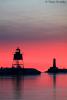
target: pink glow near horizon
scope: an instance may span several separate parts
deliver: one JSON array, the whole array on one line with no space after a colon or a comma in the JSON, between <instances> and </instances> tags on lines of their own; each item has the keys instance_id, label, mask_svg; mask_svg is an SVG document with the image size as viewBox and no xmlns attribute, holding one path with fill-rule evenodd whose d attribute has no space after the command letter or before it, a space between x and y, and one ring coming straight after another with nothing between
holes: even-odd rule
<instances>
[{"instance_id":1,"label":"pink glow near horizon","mask_svg":"<svg viewBox=\"0 0 67 100\"><path fill-rule=\"evenodd\" d=\"M47 70L51 65L52 67L52 61L54 57L57 59L57 66L61 68L67 68L67 62L66 64L67 60L67 53L66 55L67 47L66 49L67 44L63 43L49 43L51 44L47 43L39 43L35 44L35 43L30 44L26 43L22 46L24 47L20 46L21 52L23 52L24 62L25 67L35 68L39 70L43 71ZM3 46L2 49L0 51L0 66L1 66L7 67L5 66L10 67L12 66L13 59L13 55L15 51L16 47L15 49L16 45L15 47L9 46L12 48L7 47L7 48L6 50Z\"/></svg>"}]
</instances>

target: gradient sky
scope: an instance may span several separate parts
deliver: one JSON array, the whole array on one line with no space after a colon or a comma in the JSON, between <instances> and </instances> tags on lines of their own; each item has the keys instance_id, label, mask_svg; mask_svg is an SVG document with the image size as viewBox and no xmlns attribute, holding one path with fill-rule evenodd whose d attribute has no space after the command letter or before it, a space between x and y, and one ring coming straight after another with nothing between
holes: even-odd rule
<instances>
[{"instance_id":1,"label":"gradient sky","mask_svg":"<svg viewBox=\"0 0 67 100\"><path fill-rule=\"evenodd\" d=\"M0 0L0 66L11 66L12 62L13 54L16 48L17 47L19 46L24 55L24 61L25 67L33 67L38 69L42 71L47 70L52 64L52 60L55 56L57 60L57 66L61 67L62 68L67 68L67 2L65 3L45 3L45 0Z\"/></svg>"}]
</instances>

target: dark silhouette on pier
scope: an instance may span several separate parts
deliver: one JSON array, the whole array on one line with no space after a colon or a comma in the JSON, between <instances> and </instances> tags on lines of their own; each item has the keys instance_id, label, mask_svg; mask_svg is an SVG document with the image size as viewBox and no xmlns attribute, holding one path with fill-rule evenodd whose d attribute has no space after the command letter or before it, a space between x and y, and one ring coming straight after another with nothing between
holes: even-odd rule
<instances>
[{"instance_id":1,"label":"dark silhouette on pier","mask_svg":"<svg viewBox=\"0 0 67 100\"><path fill-rule=\"evenodd\" d=\"M49 68L46 72L49 73L54 73L52 74L61 73L67 73L67 69L61 69L56 66L56 59L54 57L53 62L53 66Z\"/></svg>"},{"instance_id":2,"label":"dark silhouette on pier","mask_svg":"<svg viewBox=\"0 0 67 100\"><path fill-rule=\"evenodd\" d=\"M23 54L21 53L19 48L17 48L15 53L14 54L12 66L11 68L5 68L1 67L0 70L0 76L10 76L8 75L13 76L20 76L23 75L21 76L28 75L39 75L41 72L33 68L24 68L23 58ZM22 63L20 63L21 60Z\"/></svg>"},{"instance_id":3,"label":"dark silhouette on pier","mask_svg":"<svg viewBox=\"0 0 67 100\"><path fill-rule=\"evenodd\" d=\"M20 67L24 68L23 58L23 54L21 52L19 48L17 48L15 53L14 54L12 67L15 68L13 67L20 68L22 68ZM21 64L20 62L21 60Z\"/></svg>"},{"instance_id":4,"label":"dark silhouette on pier","mask_svg":"<svg viewBox=\"0 0 67 100\"><path fill-rule=\"evenodd\" d=\"M21 76L28 75L39 75L41 72L33 68L23 68L25 69L21 68L0 68L0 76L19 76L23 75Z\"/></svg>"}]
</instances>

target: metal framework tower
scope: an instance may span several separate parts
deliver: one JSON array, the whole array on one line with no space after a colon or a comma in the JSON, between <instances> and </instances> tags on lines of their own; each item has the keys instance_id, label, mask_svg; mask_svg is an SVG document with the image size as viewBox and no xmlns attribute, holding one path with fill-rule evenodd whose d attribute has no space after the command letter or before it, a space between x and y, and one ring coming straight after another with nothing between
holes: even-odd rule
<instances>
[{"instance_id":1,"label":"metal framework tower","mask_svg":"<svg viewBox=\"0 0 67 100\"><path fill-rule=\"evenodd\" d=\"M14 54L12 67L21 68L21 67L24 68L23 58L23 54L21 53L19 48L17 48L15 53ZM21 63L20 64L20 62L21 62Z\"/></svg>"}]
</instances>

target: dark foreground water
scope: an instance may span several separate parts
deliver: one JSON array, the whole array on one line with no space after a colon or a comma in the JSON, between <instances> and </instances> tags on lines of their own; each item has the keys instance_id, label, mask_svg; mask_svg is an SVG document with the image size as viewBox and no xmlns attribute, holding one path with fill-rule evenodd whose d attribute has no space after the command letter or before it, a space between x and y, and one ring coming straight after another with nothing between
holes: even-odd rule
<instances>
[{"instance_id":1,"label":"dark foreground water","mask_svg":"<svg viewBox=\"0 0 67 100\"><path fill-rule=\"evenodd\" d=\"M61 74L54 76L56 75L41 74L43 75L37 76L29 76L17 78L7 77L0 77L0 100L67 100L67 75L65 74Z\"/></svg>"}]
</instances>

